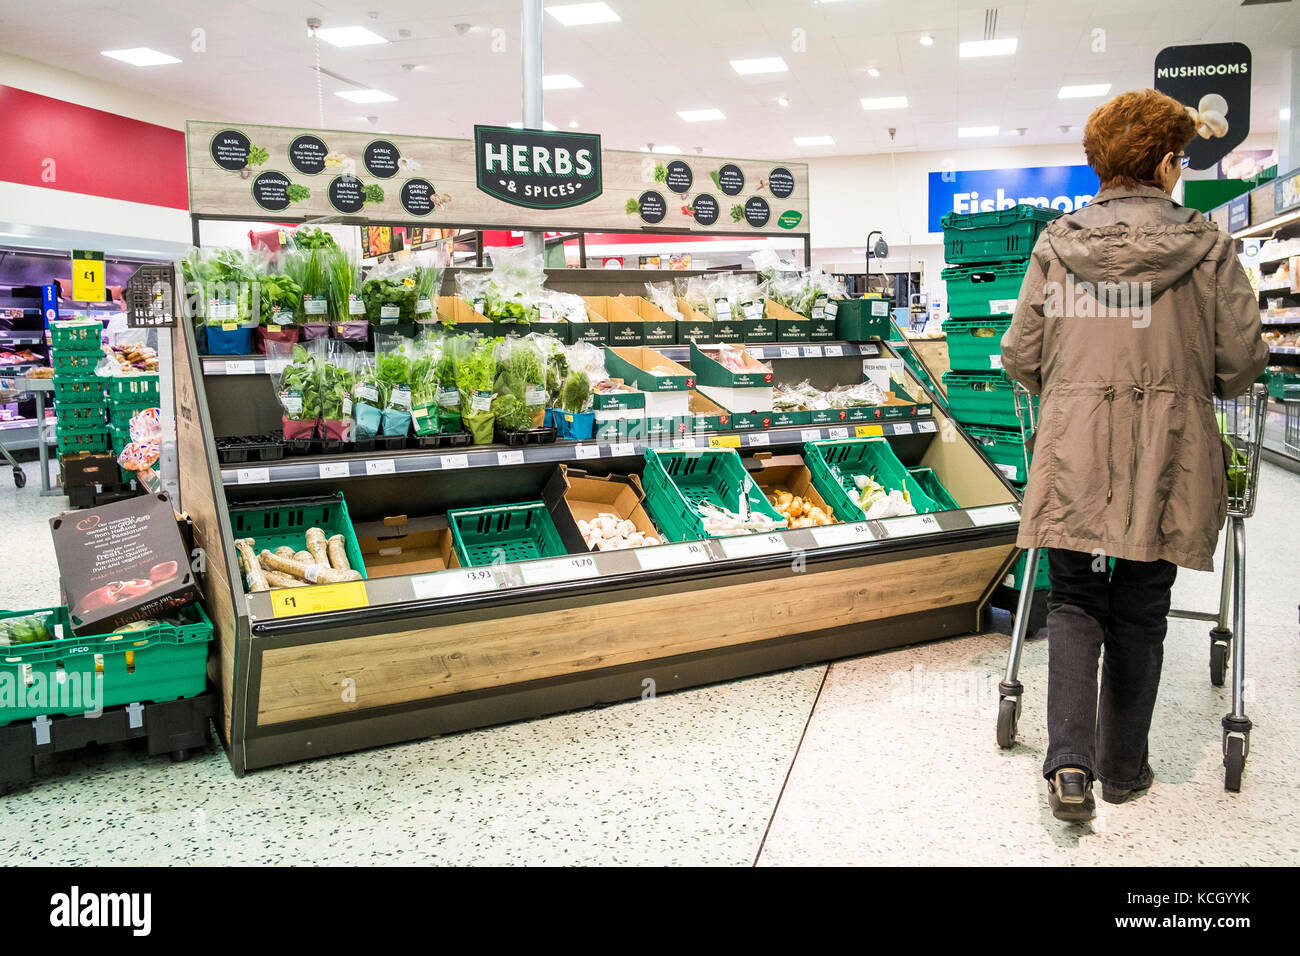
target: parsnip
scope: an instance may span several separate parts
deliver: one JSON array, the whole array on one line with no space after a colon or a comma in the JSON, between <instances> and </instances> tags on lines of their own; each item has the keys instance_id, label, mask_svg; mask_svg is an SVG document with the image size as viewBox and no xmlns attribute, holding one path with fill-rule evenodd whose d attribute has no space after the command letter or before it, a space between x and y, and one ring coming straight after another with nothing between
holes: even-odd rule
<instances>
[{"instance_id":1,"label":"parsnip","mask_svg":"<svg viewBox=\"0 0 1300 956\"><path fill-rule=\"evenodd\" d=\"M330 565L336 570L351 570L346 553L343 536L339 533L330 537L327 542L327 551Z\"/></svg>"},{"instance_id":2,"label":"parsnip","mask_svg":"<svg viewBox=\"0 0 1300 956\"><path fill-rule=\"evenodd\" d=\"M250 592L257 592L270 590L270 586L261 567L258 559L253 550L254 540L250 538L236 539L235 543Z\"/></svg>"},{"instance_id":3,"label":"parsnip","mask_svg":"<svg viewBox=\"0 0 1300 956\"><path fill-rule=\"evenodd\" d=\"M317 527L307 529L305 536L307 548L310 552L315 563L328 566L330 562L327 549L326 538L323 530Z\"/></svg>"},{"instance_id":4,"label":"parsnip","mask_svg":"<svg viewBox=\"0 0 1300 956\"><path fill-rule=\"evenodd\" d=\"M353 570L340 570L319 564L304 564L296 560L281 558L264 549L259 558L263 566L269 569L285 572L309 583L335 583L362 580L361 575Z\"/></svg>"}]
</instances>

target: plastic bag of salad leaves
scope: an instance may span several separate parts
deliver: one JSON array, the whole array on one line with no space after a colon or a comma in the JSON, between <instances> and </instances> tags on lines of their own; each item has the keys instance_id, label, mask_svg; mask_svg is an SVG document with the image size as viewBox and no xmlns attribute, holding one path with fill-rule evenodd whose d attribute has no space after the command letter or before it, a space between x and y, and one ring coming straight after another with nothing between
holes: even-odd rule
<instances>
[{"instance_id":1,"label":"plastic bag of salad leaves","mask_svg":"<svg viewBox=\"0 0 1300 956\"><path fill-rule=\"evenodd\" d=\"M273 368L283 364L279 371L272 373L273 384L282 409L283 438L288 441L317 437L321 419L320 373L326 343L321 339L315 342L298 344L275 342L268 343L268 360L275 360Z\"/></svg>"},{"instance_id":2,"label":"plastic bag of salad leaves","mask_svg":"<svg viewBox=\"0 0 1300 956\"><path fill-rule=\"evenodd\" d=\"M347 341L368 341L370 331L361 294L361 275L359 266L351 254L335 246L323 249L328 280L328 315L332 337Z\"/></svg>"},{"instance_id":3,"label":"plastic bag of salad leaves","mask_svg":"<svg viewBox=\"0 0 1300 956\"><path fill-rule=\"evenodd\" d=\"M391 260L379 264L371 269L361 288L366 318L376 332L392 333L413 328L416 312L417 282L417 268L409 257L401 261Z\"/></svg>"},{"instance_id":4,"label":"plastic bag of salad leaves","mask_svg":"<svg viewBox=\"0 0 1300 956\"><path fill-rule=\"evenodd\" d=\"M527 430L542 426L547 401L546 378L547 356L537 337L531 335L520 338L509 338L498 344L496 352L497 373L494 385L495 398L493 404L497 427L507 430Z\"/></svg>"},{"instance_id":5,"label":"plastic bag of salad leaves","mask_svg":"<svg viewBox=\"0 0 1300 956\"><path fill-rule=\"evenodd\" d=\"M375 352L378 377L387 389L388 401L382 415L381 433L386 436L405 436L410 432L414 382L422 377L424 368L428 366L416 340L400 335L377 334Z\"/></svg>"},{"instance_id":6,"label":"plastic bag of salad leaves","mask_svg":"<svg viewBox=\"0 0 1300 956\"><path fill-rule=\"evenodd\" d=\"M262 264L257 256L228 248L214 249L196 249L184 260L182 269L187 285L187 305L198 318L197 323L205 326L207 349L210 354L246 354L252 351L252 330L260 320L258 305Z\"/></svg>"},{"instance_id":7,"label":"plastic bag of salad leaves","mask_svg":"<svg viewBox=\"0 0 1300 956\"><path fill-rule=\"evenodd\" d=\"M521 324L539 320L539 305L543 296L545 275L542 257L528 254L523 247L492 249L493 266L488 276L484 297L484 307L478 310L493 320L506 324Z\"/></svg>"},{"instance_id":8,"label":"plastic bag of salad leaves","mask_svg":"<svg viewBox=\"0 0 1300 956\"><path fill-rule=\"evenodd\" d=\"M412 255L416 265L415 284L415 301L414 312L417 328L427 328L440 325L437 310L438 297L440 292L445 262L445 256L439 248L435 250L422 250Z\"/></svg>"},{"instance_id":9,"label":"plastic bag of salad leaves","mask_svg":"<svg viewBox=\"0 0 1300 956\"><path fill-rule=\"evenodd\" d=\"M322 365L320 382L321 398L321 435L328 440L350 441L353 437L352 399L351 395L356 379L356 352L341 342L329 340L319 340L324 342L326 357Z\"/></svg>"},{"instance_id":10,"label":"plastic bag of salad leaves","mask_svg":"<svg viewBox=\"0 0 1300 956\"><path fill-rule=\"evenodd\" d=\"M325 251L321 249L290 249L281 259L283 273L297 285L301 292L294 319L301 329L303 340L312 340L329 337L329 282Z\"/></svg>"},{"instance_id":11,"label":"plastic bag of salad leaves","mask_svg":"<svg viewBox=\"0 0 1300 956\"><path fill-rule=\"evenodd\" d=\"M266 353L266 342L273 341L292 343L299 341L300 330L296 322L296 316L301 303L302 291L296 280L290 275L272 270L275 261L264 254L263 261L267 267L259 277L259 290L258 301L260 322L255 332L257 353Z\"/></svg>"},{"instance_id":12,"label":"plastic bag of salad leaves","mask_svg":"<svg viewBox=\"0 0 1300 956\"><path fill-rule=\"evenodd\" d=\"M493 390L496 374L495 348L500 339L485 337L472 337L473 347L458 364L455 371L457 387L461 394L461 416L466 430L470 431L476 444L490 444L494 437L495 417L492 410Z\"/></svg>"},{"instance_id":13,"label":"plastic bag of salad leaves","mask_svg":"<svg viewBox=\"0 0 1300 956\"><path fill-rule=\"evenodd\" d=\"M432 376L436 383L435 399L437 406L438 431L443 434L465 431L466 427L463 417L461 393L457 383L459 365L472 354L476 343L472 336L460 334L442 337L440 350L431 370Z\"/></svg>"},{"instance_id":14,"label":"plastic bag of salad leaves","mask_svg":"<svg viewBox=\"0 0 1300 956\"><path fill-rule=\"evenodd\" d=\"M370 353L355 353L355 378L352 390L353 439L373 438L381 433L384 410L387 406L387 396L385 387L378 375L374 355Z\"/></svg>"},{"instance_id":15,"label":"plastic bag of salad leaves","mask_svg":"<svg viewBox=\"0 0 1300 956\"><path fill-rule=\"evenodd\" d=\"M419 335L412 343L417 359L413 366L411 382L411 422L414 433L420 437L439 433L436 368L442 356L443 337L432 332ZM459 393L456 391L456 404L459 408Z\"/></svg>"}]
</instances>

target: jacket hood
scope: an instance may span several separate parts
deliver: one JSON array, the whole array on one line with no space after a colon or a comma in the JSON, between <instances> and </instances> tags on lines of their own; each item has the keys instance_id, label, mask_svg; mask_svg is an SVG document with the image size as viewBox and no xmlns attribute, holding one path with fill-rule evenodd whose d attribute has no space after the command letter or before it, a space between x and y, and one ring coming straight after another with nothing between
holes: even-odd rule
<instances>
[{"instance_id":1,"label":"jacket hood","mask_svg":"<svg viewBox=\"0 0 1300 956\"><path fill-rule=\"evenodd\" d=\"M1093 283L1151 283L1153 295L1159 295L1204 259L1222 235L1217 225L1204 219L1199 212L1182 206L1154 186L1104 190L1077 212L1053 221L1044 232L1045 240L1075 280Z\"/></svg>"}]
</instances>

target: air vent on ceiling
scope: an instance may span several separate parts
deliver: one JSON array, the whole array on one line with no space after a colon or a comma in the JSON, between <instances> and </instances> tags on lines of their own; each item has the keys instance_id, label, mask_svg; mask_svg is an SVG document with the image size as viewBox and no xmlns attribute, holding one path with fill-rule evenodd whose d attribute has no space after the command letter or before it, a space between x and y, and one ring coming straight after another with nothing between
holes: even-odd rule
<instances>
[{"instance_id":1,"label":"air vent on ceiling","mask_svg":"<svg viewBox=\"0 0 1300 956\"><path fill-rule=\"evenodd\" d=\"M990 40L996 39L998 15L998 8L987 8L985 12L985 19L984 40Z\"/></svg>"},{"instance_id":2,"label":"air vent on ceiling","mask_svg":"<svg viewBox=\"0 0 1300 956\"><path fill-rule=\"evenodd\" d=\"M1259 5L1282 3L1288 3L1292 0L1242 0L1242 6Z\"/></svg>"}]
</instances>

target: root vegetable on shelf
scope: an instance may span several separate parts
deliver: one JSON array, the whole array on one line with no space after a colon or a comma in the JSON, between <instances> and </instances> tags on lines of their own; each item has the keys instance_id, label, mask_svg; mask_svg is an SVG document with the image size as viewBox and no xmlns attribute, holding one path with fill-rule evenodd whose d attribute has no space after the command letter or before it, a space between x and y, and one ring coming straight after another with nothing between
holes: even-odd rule
<instances>
[{"instance_id":1,"label":"root vegetable on shelf","mask_svg":"<svg viewBox=\"0 0 1300 956\"><path fill-rule=\"evenodd\" d=\"M307 528L305 535L307 550L311 553L314 563L329 566L330 564L325 536L323 530L318 527Z\"/></svg>"},{"instance_id":2,"label":"root vegetable on shelf","mask_svg":"<svg viewBox=\"0 0 1300 956\"><path fill-rule=\"evenodd\" d=\"M237 549L241 566L251 592L257 592L270 590L270 585L253 550L254 540L249 538L235 540L235 545Z\"/></svg>"},{"instance_id":3,"label":"root vegetable on shelf","mask_svg":"<svg viewBox=\"0 0 1300 956\"><path fill-rule=\"evenodd\" d=\"M292 588L307 587L308 583L283 572L273 570L264 572L266 579L273 588Z\"/></svg>"},{"instance_id":4,"label":"root vegetable on shelf","mask_svg":"<svg viewBox=\"0 0 1300 956\"><path fill-rule=\"evenodd\" d=\"M346 554L344 539L340 533L330 537L327 542L327 551L329 563L334 569L348 571L352 570Z\"/></svg>"},{"instance_id":5,"label":"root vegetable on shelf","mask_svg":"<svg viewBox=\"0 0 1300 956\"><path fill-rule=\"evenodd\" d=\"M344 571L320 564L305 564L296 560L281 558L264 549L258 557L263 567L272 570L282 571L309 583L337 583L362 580L361 574L353 570Z\"/></svg>"},{"instance_id":6,"label":"root vegetable on shelf","mask_svg":"<svg viewBox=\"0 0 1300 956\"><path fill-rule=\"evenodd\" d=\"M290 554L289 557L306 564L314 563L314 559L310 552L305 550L301 550Z\"/></svg>"},{"instance_id":7,"label":"root vegetable on shelf","mask_svg":"<svg viewBox=\"0 0 1300 956\"><path fill-rule=\"evenodd\" d=\"M294 558L296 553L290 546L281 546L276 548L274 552L277 556L287 558Z\"/></svg>"}]
</instances>

